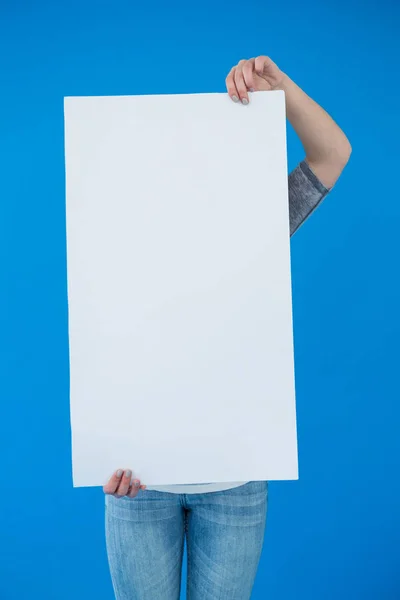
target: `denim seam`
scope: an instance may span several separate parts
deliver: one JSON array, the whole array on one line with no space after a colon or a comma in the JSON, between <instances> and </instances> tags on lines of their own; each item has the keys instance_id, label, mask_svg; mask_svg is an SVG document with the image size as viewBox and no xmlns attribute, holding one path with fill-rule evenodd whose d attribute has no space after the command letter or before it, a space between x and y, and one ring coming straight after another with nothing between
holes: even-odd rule
<instances>
[{"instance_id":1,"label":"denim seam","mask_svg":"<svg viewBox=\"0 0 400 600\"><path fill-rule=\"evenodd\" d=\"M190 589L189 584L191 579L190 564L190 546L188 536L189 532L188 527L188 512L186 508L185 510L185 535L186 539L187 557L187 583L186 587L187 591L187 597L188 599L189 589Z\"/></svg>"}]
</instances>

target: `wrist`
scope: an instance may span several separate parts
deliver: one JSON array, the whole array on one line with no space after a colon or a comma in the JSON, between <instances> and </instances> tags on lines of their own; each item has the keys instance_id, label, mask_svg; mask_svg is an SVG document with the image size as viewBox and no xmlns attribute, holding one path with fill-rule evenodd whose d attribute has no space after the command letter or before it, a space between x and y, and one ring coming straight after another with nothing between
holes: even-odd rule
<instances>
[{"instance_id":1,"label":"wrist","mask_svg":"<svg viewBox=\"0 0 400 600\"><path fill-rule=\"evenodd\" d=\"M282 77L278 84L273 87L274 92L276 90L284 91L286 93L290 87L290 79L286 74L282 72Z\"/></svg>"}]
</instances>

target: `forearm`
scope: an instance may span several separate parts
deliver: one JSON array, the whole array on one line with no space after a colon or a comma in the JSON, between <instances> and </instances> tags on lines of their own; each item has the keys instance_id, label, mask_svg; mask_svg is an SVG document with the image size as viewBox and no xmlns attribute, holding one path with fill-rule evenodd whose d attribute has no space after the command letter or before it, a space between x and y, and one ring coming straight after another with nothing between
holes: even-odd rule
<instances>
[{"instance_id":1,"label":"forearm","mask_svg":"<svg viewBox=\"0 0 400 600\"><path fill-rule=\"evenodd\" d=\"M351 154L351 145L345 134L321 106L313 100L285 74L282 84L278 87L285 92L287 117L300 139L305 150L307 162L316 175L327 188L331 188L339 177Z\"/></svg>"}]
</instances>

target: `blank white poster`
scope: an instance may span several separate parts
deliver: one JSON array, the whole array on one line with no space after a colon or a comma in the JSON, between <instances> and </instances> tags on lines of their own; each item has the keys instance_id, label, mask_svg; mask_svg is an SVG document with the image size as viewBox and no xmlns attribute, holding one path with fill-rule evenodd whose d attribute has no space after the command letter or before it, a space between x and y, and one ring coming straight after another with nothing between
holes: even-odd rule
<instances>
[{"instance_id":1,"label":"blank white poster","mask_svg":"<svg viewBox=\"0 0 400 600\"><path fill-rule=\"evenodd\" d=\"M147 485L298 479L294 377L285 106L284 92L260 92L252 95L249 106L233 103L226 94L212 94L106 97L74 97L65 99L66 192L70 368L70 397L74 486L102 486L116 468L129 468Z\"/></svg>"}]
</instances>

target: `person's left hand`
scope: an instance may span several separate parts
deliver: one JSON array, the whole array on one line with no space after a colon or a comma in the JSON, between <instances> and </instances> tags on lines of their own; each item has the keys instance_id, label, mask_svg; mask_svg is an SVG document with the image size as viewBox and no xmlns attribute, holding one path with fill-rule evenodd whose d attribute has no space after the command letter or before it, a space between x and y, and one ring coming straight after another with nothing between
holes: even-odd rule
<instances>
[{"instance_id":1,"label":"person's left hand","mask_svg":"<svg viewBox=\"0 0 400 600\"><path fill-rule=\"evenodd\" d=\"M268 56L261 56L248 60L242 60L235 66L230 71L226 79L227 91L234 102L240 101L244 104L248 104L249 100L248 91L267 91L280 89L285 79L285 75L273 61Z\"/></svg>"}]
</instances>

